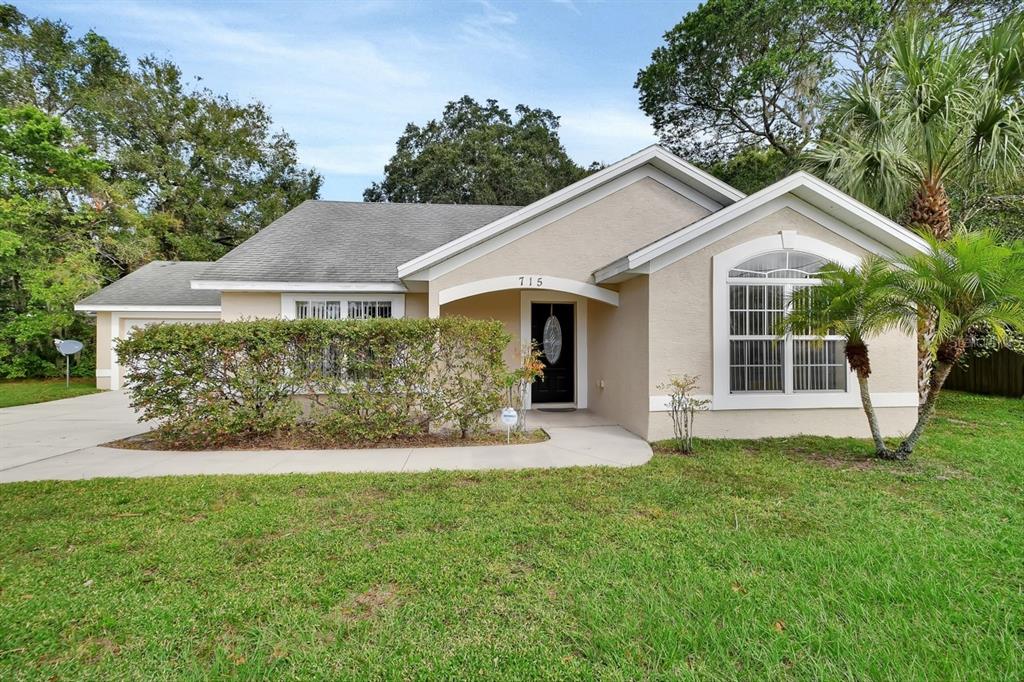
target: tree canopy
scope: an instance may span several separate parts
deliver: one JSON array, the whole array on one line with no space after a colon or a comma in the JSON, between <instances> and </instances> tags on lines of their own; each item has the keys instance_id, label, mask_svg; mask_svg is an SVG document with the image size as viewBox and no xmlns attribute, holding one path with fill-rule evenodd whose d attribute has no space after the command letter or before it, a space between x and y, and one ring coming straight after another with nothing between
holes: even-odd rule
<instances>
[{"instance_id":1,"label":"tree canopy","mask_svg":"<svg viewBox=\"0 0 1024 682\"><path fill-rule=\"evenodd\" d=\"M1024 183L1024 13L1015 12L976 39L965 34L947 37L933 31L928 24L915 19L896 25L883 42L884 62L878 69L847 83L831 117L833 125L810 155L824 178L862 201L896 217L909 226L923 228L941 240L950 236L953 224L947 187L958 186L968 202L983 191L1003 194Z\"/></svg>"},{"instance_id":2,"label":"tree canopy","mask_svg":"<svg viewBox=\"0 0 1024 682\"><path fill-rule=\"evenodd\" d=\"M986 24L978 19L1004 16L1017 3L1005 0L708 0L668 31L663 45L654 50L650 64L639 72L635 85L639 92L641 109L651 118L663 144L697 162L707 164L727 159L749 147L769 147L793 159L818 138L829 94L846 75L871 71L880 61L879 39L894 22L908 15L919 15L937 32L976 29Z\"/></svg>"},{"instance_id":3,"label":"tree canopy","mask_svg":"<svg viewBox=\"0 0 1024 682\"><path fill-rule=\"evenodd\" d=\"M120 50L92 31L74 39L68 26L59 21L26 17L11 5L0 6L0 105L10 107L30 105L68 125L76 138L108 162L103 178L119 187L146 217L158 250L151 256L175 259L215 259L300 202L317 196L323 179L315 172L298 166L295 141L284 132L273 130L272 118L261 103L242 104L186 82L179 68L169 61L146 56L133 65Z\"/></svg>"},{"instance_id":4,"label":"tree canopy","mask_svg":"<svg viewBox=\"0 0 1024 682\"><path fill-rule=\"evenodd\" d=\"M153 245L144 233L139 233L139 214L121 202L114 189L100 178L108 167L84 145L74 142L72 131L56 119L28 106L15 109L0 108L0 376L29 376L48 373L56 356L52 340L87 331L72 309L75 302L101 285L110 261L133 263L143 260Z\"/></svg>"},{"instance_id":5,"label":"tree canopy","mask_svg":"<svg viewBox=\"0 0 1024 682\"><path fill-rule=\"evenodd\" d=\"M260 103L241 104L188 82L172 62L147 56L134 63L103 37L91 31L77 38L63 22L27 17L11 5L0 5L0 336L0 376L29 376L56 372L53 337L72 335L88 341L93 325L72 310L75 301L153 259L214 260L301 201L318 196L321 176L298 165L294 139L275 129L267 109Z\"/></svg>"},{"instance_id":6,"label":"tree canopy","mask_svg":"<svg viewBox=\"0 0 1024 682\"><path fill-rule=\"evenodd\" d=\"M558 137L559 118L549 110L517 105L514 115L491 98L482 105L468 95L447 104L440 119L434 119L422 126L410 122L396 144L396 151L386 166L384 180L374 183L364 191L364 201L518 205L526 205L583 178L589 172L570 159Z\"/></svg>"}]
</instances>

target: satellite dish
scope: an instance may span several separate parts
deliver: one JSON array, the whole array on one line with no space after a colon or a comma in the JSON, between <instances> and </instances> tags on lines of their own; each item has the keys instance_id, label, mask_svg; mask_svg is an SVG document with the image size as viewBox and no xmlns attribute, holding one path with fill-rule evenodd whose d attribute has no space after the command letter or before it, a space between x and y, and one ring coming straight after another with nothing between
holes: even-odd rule
<instances>
[{"instance_id":1,"label":"satellite dish","mask_svg":"<svg viewBox=\"0 0 1024 682\"><path fill-rule=\"evenodd\" d=\"M66 363L66 388L69 387L70 377L70 356L80 352L83 348L83 343L76 340L68 340L54 339L56 349L65 357Z\"/></svg>"},{"instance_id":2,"label":"satellite dish","mask_svg":"<svg viewBox=\"0 0 1024 682\"><path fill-rule=\"evenodd\" d=\"M62 340L56 339L55 344L57 349L62 355L67 356L73 355L81 351L84 347L82 342L75 340Z\"/></svg>"}]
</instances>

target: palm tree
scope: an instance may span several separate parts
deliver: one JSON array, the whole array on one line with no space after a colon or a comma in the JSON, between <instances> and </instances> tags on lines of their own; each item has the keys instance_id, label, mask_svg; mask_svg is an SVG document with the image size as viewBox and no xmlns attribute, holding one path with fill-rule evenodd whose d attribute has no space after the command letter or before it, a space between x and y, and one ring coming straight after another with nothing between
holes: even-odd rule
<instances>
[{"instance_id":1,"label":"palm tree","mask_svg":"<svg viewBox=\"0 0 1024 682\"><path fill-rule=\"evenodd\" d=\"M891 263L881 257L866 257L857 267L847 268L837 265L831 265L820 273L820 285L796 289L791 305L779 331L819 335L838 335L845 338L845 356L858 381L863 409L867 418L877 457L892 457L882 438L870 394L869 379L871 368L867 340L891 329L905 325L906 317L905 303L895 288L895 275Z\"/></svg>"},{"instance_id":2,"label":"palm tree","mask_svg":"<svg viewBox=\"0 0 1024 682\"><path fill-rule=\"evenodd\" d=\"M965 351L969 334L979 326L988 325L997 341L1006 342L1010 329L1024 329L1024 242L1000 243L994 233L957 231L945 242L929 236L930 251L891 260L870 256L854 269L832 265L820 274L821 285L797 290L780 330L821 335L832 334L846 338L846 359L858 378L863 408L868 420L877 456L888 459L907 459L933 415L937 398L950 372ZM935 322L935 332L926 351L935 362L929 376L930 391L913 430L894 451L887 448L879 431L869 389L870 361L866 339L896 328L912 334L922 312Z\"/></svg>"},{"instance_id":3,"label":"palm tree","mask_svg":"<svg viewBox=\"0 0 1024 682\"><path fill-rule=\"evenodd\" d=\"M809 153L810 161L826 180L860 200L913 227L920 227L941 240L950 237L952 225L947 184L970 187L984 181L1008 188L1024 180L1024 12L1010 15L973 43L966 37L947 37L935 31L929 23L914 19L895 28L886 38L887 62L879 69L847 83L830 117L835 131Z\"/></svg>"},{"instance_id":4,"label":"palm tree","mask_svg":"<svg viewBox=\"0 0 1024 682\"><path fill-rule=\"evenodd\" d=\"M1012 13L975 41L966 31L958 37L941 34L928 23L914 18L892 30L885 40L886 61L881 68L850 81L842 91L829 118L832 130L808 156L813 169L830 183L906 225L946 240L953 230L947 188L954 185L969 197L983 184L997 189L1011 188L1024 182L1024 12ZM922 315L918 331L919 395L922 407L927 398L930 367L927 349L934 321Z\"/></svg>"},{"instance_id":5,"label":"palm tree","mask_svg":"<svg viewBox=\"0 0 1024 682\"><path fill-rule=\"evenodd\" d=\"M968 335L981 325L989 327L997 341L1005 343L1011 329L1024 329L1024 242L1000 243L994 233L957 231L945 242L929 236L930 252L899 258L893 271L892 291L903 297L903 327L907 326L915 309L922 310L934 321L934 331L927 349L934 362L930 373L928 396L919 413L916 426L893 454L901 460L910 455L934 411L939 394L951 370L966 350Z\"/></svg>"}]
</instances>

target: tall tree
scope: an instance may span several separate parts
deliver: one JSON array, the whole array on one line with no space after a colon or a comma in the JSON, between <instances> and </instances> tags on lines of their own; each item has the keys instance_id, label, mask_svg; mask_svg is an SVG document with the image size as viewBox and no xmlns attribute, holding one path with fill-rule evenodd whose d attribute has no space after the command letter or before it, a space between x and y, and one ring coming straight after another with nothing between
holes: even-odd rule
<instances>
[{"instance_id":1,"label":"tall tree","mask_svg":"<svg viewBox=\"0 0 1024 682\"><path fill-rule=\"evenodd\" d=\"M204 89L192 90L183 83L181 72L173 63L148 57L140 60L131 80L117 93L106 92L96 100L101 120L99 131L113 158L111 176L131 193L140 209L156 221L161 254L174 259L214 260L302 201L318 196L322 178L315 172L298 166L295 141L282 132L274 132L270 115L261 103L242 105Z\"/></svg>"},{"instance_id":2,"label":"tall tree","mask_svg":"<svg viewBox=\"0 0 1024 682\"><path fill-rule=\"evenodd\" d=\"M8 4L0 7L0 105L31 105L62 120L83 143L108 162L102 177L134 200L157 239L157 256L174 259L215 259L300 202L317 196L323 179L315 171L303 169L297 163L295 142L286 133L273 130L272 120L262 103L242 104L187 83L178 68L169 61L146 56L133 67L119 50L93 31L75 40L69 27L58 21L28 17Z\"/></svg>"},{"instance_id":3,"label":"tall tree","mask_svg":"<svg viewBox=\"0 0 1024 682\"><path fill-rule=\"evenodd\" d=\"M514 116L493 99L481 104L467 95L446 105L441 118L432 120L423 126L410 123L397 142L396 151L385 168L385 178L364 190L364 201L518 205L531 203L584 177L588 172L569 158L558 137L559 118L550 111L517 105Z\"/></svg>"},{"instance_id":4,"label":"tall tree","mask_svg":"<svg viewBox=\"0 0 1024 682\"><path fill-rule=\"evenodd\" d=\"M1024 183L1024 12L1012 14L978 39L962 34L950 40L934 32L927 24L915 19L897 27L885 41L887 62L878 70L848 83L833 115L831 131L809 156L823 177L846 192L911 226L923 228L941 240L950 237L952 226L948 188L953 184L965 191L967 201L971 200L970 188L1012 191Z\"/></svg>"},{"instance_id":5,"label":"tall tree","mask_svg":"<svg viewBox=\"0 0 1024 682\"><path fill-rule=\"evenodd\" d=\"M967 205L997 188L1018 195L1024 182L1024 13L1013 13L979 38L966 32L951 36L936 33L928 23L913 18L893 29L885 41L886 62L878 69L848 83L831 118L831 131L809 155L817 173L834 185L910 227L920 228L940 240L951 236L953 221L950 210L950 186L959 187L962 203ZM929 338L937 332L936 321L922 315L918 332L919 395L923 410L931 391Z\"/></svg>"},{"instance_id":6,"label":"tall tree","mask_svg":"<svg viewBox=\"0 0 1024 682\"><path fill-rule=\"evenodd\" d=\"M640 71L635 86L639 91L641 109L651 118L663 144L706 165L729 158L742 149L769 147L793 160L819 137L827 97L845 74L873 70L881 60L878 39L893 22L910 14L921 15L937 33L983 25L978 18L1004 15L1016 4L1011 0L707 0L665 34L665 43L653 52L650 65Z\"/></svg>"},{"instance_id":7,"label":"tall tree","mask_svg":"<svg viewBox=\"0 0 1024 682\"><path fill-rule=\"evenodd\" d=\"M0 376L32 376L54 372L57 356L52 343L54 337L90 337L92 328L73 312L73 303L97 288L118 264L138 265L149 257L153 244L133 206L100 178L106 167L85 145L74 143L72 130L33 107L15 108L0 108Z\"/></svg>"}]
</instances>

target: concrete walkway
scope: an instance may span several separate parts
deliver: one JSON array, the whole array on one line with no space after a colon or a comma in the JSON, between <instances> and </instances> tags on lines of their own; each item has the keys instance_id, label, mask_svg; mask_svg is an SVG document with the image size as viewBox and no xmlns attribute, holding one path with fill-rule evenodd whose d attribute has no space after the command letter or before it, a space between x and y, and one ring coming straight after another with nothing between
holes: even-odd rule
<instances>
[{"instance_id":1,"label":"concrete walkway","mask_svg":"<svg viewBox=\"0 0 1024 682\"><path fill-rule=\"evenodd\" d=\"M0 482L109 477L141 477L170 475L353 472L407 472L436 470L520 469L603 465L618 467L635 466L647 462L653 454L644 440L587 412L563 413L529 413L528 426L545 428L551 439L545 442L525 445L336 450L218 451L188 452L127 450L101 447L97 445L146 431L147 425L137 423L126 396L119 392L108 392L33 405L0 409Z\"/></svg>"}]
</instances>

